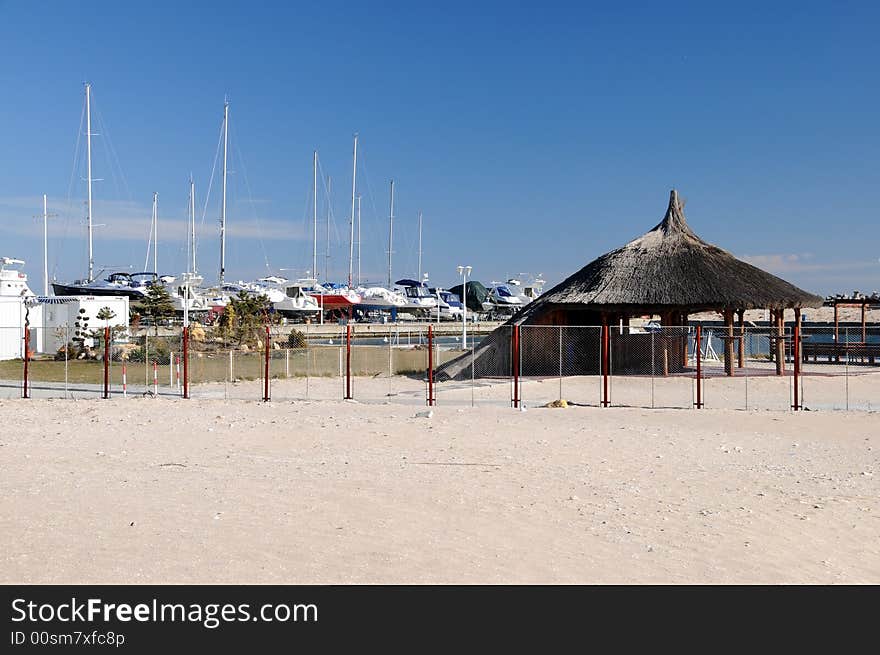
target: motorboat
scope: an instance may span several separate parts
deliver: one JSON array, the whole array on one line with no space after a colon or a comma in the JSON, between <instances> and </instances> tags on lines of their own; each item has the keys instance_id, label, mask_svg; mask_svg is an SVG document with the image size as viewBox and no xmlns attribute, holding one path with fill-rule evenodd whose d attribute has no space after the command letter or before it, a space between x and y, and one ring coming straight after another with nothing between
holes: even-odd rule
<instances>
[{"instance_id":1,"label":"motorboat","mask_svg":"<svg viewBox=\"0 0 880 655\"><path fill-rule=\"evenodd\" d=\"M511 315L523 307L524 303L518 296L513 294L508 286L494 283L487 289L488 293L487 297L482 303L484 311L491 314L504 315Z\"/></svg>"},{"instance_id":2,"label":"motorboat","mask_svg":"<svg viewBox=\"0 0 880 655\"><path fill-rule=\"evenodd\" d=\"M56 282L52 282L53 291L55 295L125 296L134 301L141 300L146 296L147 286L143 278L134 279L132 274L125 272L114 272L103 278L77 280L67 284Z\"/></svg>"},{"instance_id":3,"label":"motorboat","mask_svg":"<svg viewBox=\"0 0 880 655\"><path fill-rule=\"evenodd\" d=\"M438 306L437 299L430 292L424 284L410 279L397 280L396 284L401 288L406 299L406 305L400 308L403 311L419 315L423 314L429 316Z\"/></svg>"},{"instance_id":4,"label":"motorboat","mask_svg":"<svg viewBox=\"0 0 880 655\"><path fill-rule=\"evenodd\" d=\"M302 318L311 317L317 315L321 310L320 306L315 297L305 292L302 285L298 283L287 283L285 286L285 293L282 299L273 303L275 310L283 316L295 318Z\"/></svg>"},{"instance_id":5,"label":"motorboat","mask_svg":"<svg viewBox=\"0 0 880 655\"><path fill-rule=\"evenodd\" d=\"M21 269L25 264L24 260L16 259L8 257L0 257L0 296L28 297L36 295L28 288L27 280L27 276Z\"/></svg>"},{"instance_id":6,"label":"motorboat","mask_svg":"<svg viewBox=\"0 0 880 655\"><path fill-rule=\"evenodd\" d=\"M440 320L461 320L463 313L463 305L458 295L446 290L438 288L432 288L428 290L437 298L439 310L438 315Z\"/></svg>"}]
</instances>

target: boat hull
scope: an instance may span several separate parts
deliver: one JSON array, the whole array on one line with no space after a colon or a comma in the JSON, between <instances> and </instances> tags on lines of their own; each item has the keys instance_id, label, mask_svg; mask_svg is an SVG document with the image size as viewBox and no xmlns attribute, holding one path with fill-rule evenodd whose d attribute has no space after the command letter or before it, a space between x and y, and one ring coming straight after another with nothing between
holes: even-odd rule
<instances>
[{"instance_id":1,"label":"boat hull","mask_svg":"<svg viewBox=\"0 0 880 655\"><path fill-rule=\"evenodd\" d=\"M112 288L91 287L74 285L68 285L52 282L53 293L57 296L79 296L83 295L90 296L125 296L132 300L142 300L145 294L133 289L128 290L120 288L116 289Z\"/></svg>"}]
</instances>

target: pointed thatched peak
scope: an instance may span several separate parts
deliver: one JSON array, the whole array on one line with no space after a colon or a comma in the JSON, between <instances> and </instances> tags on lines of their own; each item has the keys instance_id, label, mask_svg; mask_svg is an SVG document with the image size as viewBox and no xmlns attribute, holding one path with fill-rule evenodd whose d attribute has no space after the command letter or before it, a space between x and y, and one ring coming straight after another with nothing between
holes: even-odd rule
<instances>
[{"instance_id":1,"label":"pointed thatched peak","mask_svg":"<svg viewBox=\"0 0 880 655\"><path fill-rule=\"evenodd\" d=\"M537 300L526 307L514 320L520 324L548 305L586 306L602 311L620 312L671 309L695 311L718 309L782 308L820 306L823 300L775 276L738 259L728 252L699 238L687 223L677 191L672 189L665 217L653 229L623 246L600 257L545 293Z\"/></svg>"}]
</instances>

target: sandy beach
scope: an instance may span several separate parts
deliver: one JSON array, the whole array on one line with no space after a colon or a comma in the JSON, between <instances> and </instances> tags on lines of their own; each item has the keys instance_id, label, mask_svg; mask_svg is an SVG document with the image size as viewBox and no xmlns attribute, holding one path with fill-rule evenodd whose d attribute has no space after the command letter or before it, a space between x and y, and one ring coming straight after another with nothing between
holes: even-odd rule
<instances>
[{"instance_id":1,"label":"sandy beach","mask_svg":"<svg viewBox=\"0 0 880 655\"><path fill-rule=\"evenodd\" d=\"M146 399L125 400L0 400L0 419L8 426L0 440L0 583L880 583L880 414L870 412L691 410L575 407L518 411L502 406L439 405L428 418L423 405L330 401L249 401Z\"/></svg>"}]
</instances>

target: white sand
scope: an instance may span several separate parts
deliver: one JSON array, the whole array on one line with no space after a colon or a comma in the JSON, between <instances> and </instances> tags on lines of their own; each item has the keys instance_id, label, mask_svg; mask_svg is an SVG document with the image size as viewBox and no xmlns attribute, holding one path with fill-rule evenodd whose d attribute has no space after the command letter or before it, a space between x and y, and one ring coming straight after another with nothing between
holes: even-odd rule
<instances>
[{"instance_id":1,"label":"white sand","mask_svg":"<svg viewBox=\"0 0 880 655\"><path fill-rule=\"evenodd\" d=\"M0 583L212 583L880 583L880 413L567 408L518 411L502 406L449 406L454 394L470 397L470 390L447 391L431 418L414 418L424 408L419 382L401 379L395 404L331 401L258 403L241 401L145 399L0 401L0 419L6 425L0 443ZM389 381L358 381L359 393L379 400ZM340 389L338 380L312 380L312 391L329 397ZM506 384L490 391L503 400Z\"/></svg>"}]
</instances>

